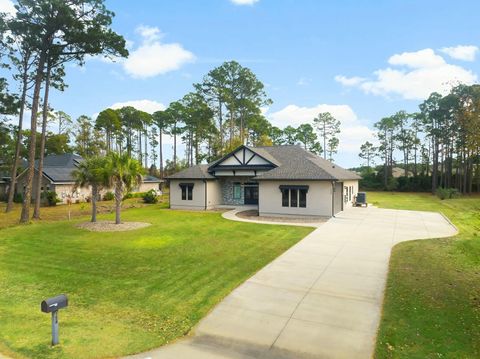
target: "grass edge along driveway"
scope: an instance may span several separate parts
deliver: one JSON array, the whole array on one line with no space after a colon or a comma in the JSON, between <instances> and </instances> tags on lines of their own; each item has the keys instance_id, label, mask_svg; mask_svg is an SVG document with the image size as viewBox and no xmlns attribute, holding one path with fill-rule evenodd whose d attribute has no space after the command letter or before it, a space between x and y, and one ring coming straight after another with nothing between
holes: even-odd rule
<instances>
[{"instance_id":1,"label":"grass edge along driveway","mask_svg":"<svg viewBox=\"0 0 480 359\"><path fill-rule=\"evenodd\" d=\"M75 228L75 222L61 221L18 226L0 230L0 352L18 358L97 358L112 357L141 352L167 343L186 334L208 311L237 286L308 234L313 228L232 222L221 218L221 213L174 211L161 209L158 205L124 211L124 221L147 221L153 225L136 231L106 233L90 232ZM40 300L60 293L66 293L70 299L70 307L60 312L60 346L50 347L50 316L39 311ZM113 219L112 215L102 215L99 219Z\"/></svg>"},{"instance_id":2,"label":"grass edge along driveway","mask_svg":"<svg viewBox=\"0 0 480 359\"><path fill-rule=\"evenodd\" d=\"M368 192L369 202L384 208L435 211L444 213L459 229L459 235L450 238L421 240L401 243L393 248L391 257L382 317L378 333L375 356L377 359L392 358L480 358L480 196L473 196L441 201L436 197L428 194Z\"/></svg>"}]
</instances>

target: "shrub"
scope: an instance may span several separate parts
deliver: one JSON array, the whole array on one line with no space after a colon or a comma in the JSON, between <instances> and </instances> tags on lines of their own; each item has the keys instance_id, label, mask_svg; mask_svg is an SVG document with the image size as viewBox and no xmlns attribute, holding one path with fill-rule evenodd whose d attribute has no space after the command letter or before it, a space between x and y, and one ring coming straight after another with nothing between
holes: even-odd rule
<instances>
[{"instance_id":1,"label":"shrub","mask_svg":"<svg viewBox=\"0 0 480 359\"><path fill-rule=\"evenodd\" d=\"M143 195L143 199L144 203L154 204L158 202L158 199L156 191L152 189L152 190L149 191L144 193Z\"/></svg>"},{"instance_id":2,"label":"shrub","mask_svg":"<svg viewBox=\"0 0 480 359\"><path fill-rule=\"evenodd\" d=\"M130 192L129 192L125 194L123 198L123 200L132 198L133 196L134 195Z\"/></svg>"},{"instance_id":3,"label":"shrub","mask_svg":"<svg viewBox=\"0 0 480 359\"><path fill-rule=\"evenodd\" d=\"M459 191L455 188L438 188L436 192L436 195L442 200L449 199L458 198L460 195Z\"/></svg>"},{"instance_id":4,"label":"shrub","mask_svg":"<svg viewBox=\"0 0 480 359\"><path fill-rule=\"evenodd\" d=\"M144 196L147 192L134 192L136 193L131 193L130 196L130 198L143 198Z\"/></svg>"},{"instance_id":5,"label":"shrub","mask_svg":"<svg viewBox=\"0 0 480 359\"><path fill-rule=\"evenodd\" d=\"M386 190L389 191L394 191L396 190L398 186L398 182L397 178L392 177L390 178L389 178L387 183Z\"/></svg>"},{"instance_id":6,"label":"shrub","mask_svg":"<svg viewBox=\"0 0 480 359\"><path fill-rule=\"evenodd\" d=\"M57 203L61 202L61 201L58 197L56 192L54 191L45 191L47 192L42 192L41 196L45 201L48 206L56 206Z\"/></svg>"},{"instance_id":7,"label":"shrub","mask_svg":"<svg viewBox=\"0 0 480 359\"><path fill-rule=\"evenodd\" d=\"M109 191L104 194L103 199L105 201L112 201L114 198L114 193L110 191Z\"/></svg>"}]
</instances>

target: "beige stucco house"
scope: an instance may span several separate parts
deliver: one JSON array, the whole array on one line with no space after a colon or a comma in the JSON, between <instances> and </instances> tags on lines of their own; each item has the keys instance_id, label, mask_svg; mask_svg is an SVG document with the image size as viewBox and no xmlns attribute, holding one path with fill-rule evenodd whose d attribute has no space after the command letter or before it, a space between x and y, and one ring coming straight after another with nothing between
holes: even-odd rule
<instances>
[{"instance_id":1,"label":"beige stucco house","mask_svg":"<svg viewBox=\"0 0 480 359\"><path fill-rule=\"evenodd\" d=\"M341 211L347 206L351 206L358 191L359 176L298 146L288 146L252 147L242 146L211 164L194 166L168 177L170 185L170 205L172 209L192 209L205 210L221 206L258 205L259 215L270 216L280 216L284 215L330 217Z\"/></svg>"},{"instance_id":2,"label":"beige stucco house","mask_svg":"<svg viewBox=\"0 0 480 359\"><path fill-rule=\"evenodd\" d=\"M44 157L44 164L41 178L42 180L41 191L55 191L62 204L67 202L69 197L74 202L85 202L91 195L91 187L75 188L75 182L72 173L83 159L82 157L74 154L63 154L61 155L52 155ZM132 192L145 192L153 189L159 192L160 186L163 181L155 177L147 175L143 177L143 182ZM15 192L23 194L26 184L26 178L27 170L19 175ZM38 172L37 168L38 163L36 161L34 183L38 180ZM35 198L36 190L36 186L33 186L33 191L32 198ZM101 195L108 191L113 191L113 189L103 189Z\"/></svg>"}]
</instances>

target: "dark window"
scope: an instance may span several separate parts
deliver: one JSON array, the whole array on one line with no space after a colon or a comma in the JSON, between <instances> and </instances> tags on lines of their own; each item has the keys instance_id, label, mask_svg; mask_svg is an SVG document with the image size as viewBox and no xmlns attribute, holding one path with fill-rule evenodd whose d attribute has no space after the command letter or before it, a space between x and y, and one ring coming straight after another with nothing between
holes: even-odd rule
<instances>
[{"instance_id":1,"label":"dark window","mask_svg":"<svg viewBox=\"0 0 480 359\"><path fill-rule=\"evenodd\" d=\"M184 200L192 200L193 198L193 184L182 184L180 185L182 193L181 194L181 199Z\"/></svg>"},{"instance_id":2,"label":"dark window","mask_svg":"<svg viewBox=\"0 0 480 359\"><path fill-rule=\"evenodd\" d=\"M290 206L293 207L297 207L298 205L298 193L297 189L291 189L290 192Z\"/></svg>"},{"instance_id":3,"label":"dark window","mask_svg":"<svg viewBox=\"0 0 480 359\"><path fill-rule=\"evenodd\" d=\"M280 185L279 188L282 194L282 207L297 207L306 208L307 198L307 193L310 186L304 185Z\"/></svg>"},{"instance_id":4,"label":"dark window","mask_svg":"<svg viewBox=\"0 0 480 359\"><path fill-rule=\"evenodd\" d=\"M306 208L307 198L307 191L302 189L300 189L299 192L299 207Z\"/></svg>"},{"instance_id":5,"label":"dark window","mask_svg":"<svg viewBox=\"0 0 480 359\"><path fill-rule=\"evenodd\" d=\"M285 207L289 207L289 190L287 189L282 189L282 206Z\"/></svg>"}]
</instances>

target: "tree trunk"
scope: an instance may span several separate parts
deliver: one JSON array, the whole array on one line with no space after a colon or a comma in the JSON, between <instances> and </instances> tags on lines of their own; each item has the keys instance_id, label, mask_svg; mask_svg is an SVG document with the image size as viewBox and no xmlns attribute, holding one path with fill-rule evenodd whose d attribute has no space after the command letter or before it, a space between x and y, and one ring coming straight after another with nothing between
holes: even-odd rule
<instances>
[{"instance_id":1,"label":"tree trunk","mask_svg":"<svg viewBox=\"0 0 480 359\"><path fill-rule=\"evenodd\" d=\"M229 123L230 131L230 136L229 143L230 147L232 147L233 140L234 134L234 115L233 110L231 110L230 115L230 125Z\"/></svg>"},{"instance_id":2,"label":"tree trunk","mask_svg":"<svg viewBox=\"0 0 480 359\"><path fill-rule=\"evenodd\" d=\"M42 186L43 168L44 157L45 149L46 135L46 131L48 116L48 102L49 94L50 80L51 64L48 62L47 67L45 81L44 97L42 113L42 128L40 150L38 166L38 174L36 184L36 188L34 209L33 218L36 219L40 219L40 211Z\"/></svg>"},{"instance_id":3,"label":"tree trunk","mask_svg":"<svg viewBox=\"0 0 480 359\"><path fill-rule=\"evenodd\" d=\"M197 166L200 162L199 159L199 144L198 135L197 133L195 140L195 163Z\"/></svg>"},{"instance_id":4,"label":"tree trunk","mask_svg":"<svg viewBox=\"0 0 480 359\"><path fill-rule=\"evenodd\" d=\"M433 146L433 151L432 170L432 192L434 195L437 189L438 173L438 145L434 139L435 142Z\"/></svg>"},{"instance_id":5,"label":"tree trunk","mask_svg":"<svg viewBox=\"0 0 480 359\"><path fill-rule=\"evenodd\" d=\"M28 75L26 70L22 75L23 79L22 87L22 91L20 103L18 129L15 150L15 154L13 163L11 171L10 183L8 195L7 204L5 212L8 213L13 209L13 200L15 192L15 188L16 184L18 167L20 158L20 154L22 138L23 122L25 104L28 84Z\"/></svg>"},{"instance_id":6,"label":"tree trunk","mask_svg":"<svg viewBox=\"0 0 480 359\"><path fill-rule=\"evenodd\" d=\"M162 128L159 128L159 165L160 173L160 177L162 180L164 176L163 169L163 154L162 133Z\"/></svg>"},{"instance_id":7,"label":"tree trunk","mask_svg":"<svg viewBox=\"0 0 480 359\"><path fill-rule=\"evenodd\" d=\"M145 168L148 168L148 133L146 128L145 127L144 136L144 149L145 153L144 154L145 164Z\"/></svg>"},{"instance_id":8,"label":"tree trunk","mask_svg":"<svg viewBox=\"0 0 480 359\"><path fill-rule=\"evenodd\" d=\"M324 158L326 161L327 155L326 138L327 137L326 132L326 124L324 120L323 127L323 139L324 146L323 148Z\"/></svg>"},{"instance_id":9,"label":"tree trunk","mask_svg":"<svg viewBox=\"0 0 480 359\"><path fill-rule=\"evenodd\" d=\"M177 142L176 137L177 133L176 128L176 123L175 123L173 131L174 139L174 151L173 160L174 168L176 171L177 157Z\"/></svg>"},{"instance_id":10,"label":"tree trunk","mask_svg":"<svg viewBox=\"0 0 480 359\"><path fill-rule=\"evenodd\" d=\"M223 120L222 107L222 103L220 99L219 101L219 128L220 146L220 151L224 150L223 149Z\"/></svg>"},{"instance_id":11,"label":"tree trunk","mask_svg":"<svg viewBox=\"0 0 480 359\"><path fill-rule=\"evenodd\" d=\"M193 132L191 132L190 135L190 166L193 166Z\"/></svg>"},{"instance_id":12,"label":"tree trunk","mask_svg":"<svg viewBox=\"0 0 480 359\"><path fill-rule=\"evenodd\" d=\"M414 177L417 177L418 174L417 169L417 144L415 144L414 151L414 166L413 173ZM418 134L415 134L415 139L416 139Z\"/></svg>"},{"instance_id":13,"label":"tree trunk","mask_svg":"<svg viewBox=\"0 0 480 359\"><path fill-rule=\"evenodd\" d=\"M46 57L46 53L42 52L38 61L37 69L35 77L35 84L33 94L31 113L31 123L30 146L28 160L28 166L27 175L21 214L20 223L27 223L30 218L30 209L33 179L35 171L35 155L36 135L37 121L40 92L44 71Z\"/></svg>"},{"instance_id":14,"label":"tree trunk","mask_svg":"<svg viewBox=\"0 0 480 359\"><path fill-rule=\"evenodd\" d=\"M115 207L116 213L115 220L115 224L120 224L121 222L121 205L123 197L123 184L121 181L117 180L115 183Z\"/></svg>"},{"instance_id":15,"label":"tree trunk","mask_svg":"<svg viewBox=\"0 0 480 359\"><path fill-rule=\"evenodd\" d=\"M138 141L138 159L141 165L142 164L143 164L142 144L142 137L141 132L139 129L137 133Z\"/></svg>"},{"instance_id":16,"label":"tree trunk","mask_svg":"<svg viewBox=\"0 0 480 359\"><path fill-rule=\"evenodd\" d=\"M97 223L97 205L98 189L96 185L92 185L92 197L91 199L92 203L92 207L91 222L95 223L96 221Z\"/></svg>"}]
</instances>

